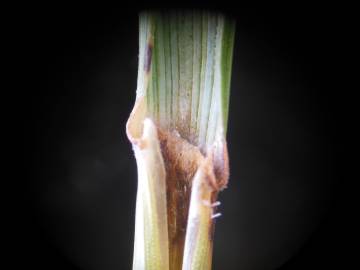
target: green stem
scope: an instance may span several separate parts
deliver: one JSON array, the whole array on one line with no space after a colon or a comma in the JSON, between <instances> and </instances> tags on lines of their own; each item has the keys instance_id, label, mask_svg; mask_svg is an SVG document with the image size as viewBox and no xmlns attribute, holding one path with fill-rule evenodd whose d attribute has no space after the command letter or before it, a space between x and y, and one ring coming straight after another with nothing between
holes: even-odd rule
<instances>
[{"instance_id":1,"label":"green stem","mask_svg":"<svg viewBox=\"0 0 360 270\"><path fill-rule=\"evenodd\" d=\"M215 208L210 206L215 202L218 192L226 185L228 176L228 164L225 134L227 125L234 31L234 22L220 14L195 11L145 12L140 15L139 60L137 95L136 104L127 124L127 133L134 146L138 168L138 190L134 255L134 269L198 269L205 270L211 268L213 219Z\"/></svg>"}]
</instances>

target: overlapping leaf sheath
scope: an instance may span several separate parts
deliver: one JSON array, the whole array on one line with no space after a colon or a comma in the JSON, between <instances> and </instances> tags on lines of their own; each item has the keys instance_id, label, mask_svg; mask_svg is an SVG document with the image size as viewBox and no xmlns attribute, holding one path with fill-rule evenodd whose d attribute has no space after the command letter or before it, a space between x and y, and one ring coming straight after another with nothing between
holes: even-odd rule
<instances>
[{"instance_id":1,"label":"overlapping leaf sheath","mask_svg":"<svg viewBox=\"0 0 360 270\"><path fill-rule=\"evenodd\" d=\"M228 178L228 158L225 138L228 112L229 93L234 33L234 23L222 15L200 11L188 12L147 12L140 15L139 58L138 80L135 105L127 124L127 134L133 145L138 168L138 185L133 269L198 269L205 270L211 268L212 244L214 225L215 203L218 192L226 185Z\"/></svg>"}]
</instances>

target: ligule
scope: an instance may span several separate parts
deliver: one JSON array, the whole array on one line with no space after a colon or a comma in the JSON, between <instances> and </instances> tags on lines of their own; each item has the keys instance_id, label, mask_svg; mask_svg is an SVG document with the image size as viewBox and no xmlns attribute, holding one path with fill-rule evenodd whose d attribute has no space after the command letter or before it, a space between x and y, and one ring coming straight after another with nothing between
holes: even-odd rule
<instances>
[{"instance_id":1,"label":"ligule","mask_svg":"<svg viewBox=\"0 0 360 270\"><path fill-rule=\"evenodd\" d=\"M225 138L227 121L233 43L234 39L234 23L222 15L206 12L178 12L145 12L140 15L139 58L138 80L136 102L127 124L127 134L133 145L138 169L138 182L133 269L180 269L211 269L213 236L216 198L219 191L226 186L228 175L228 163L226 142Z\"/></svg>"}]
</instances>

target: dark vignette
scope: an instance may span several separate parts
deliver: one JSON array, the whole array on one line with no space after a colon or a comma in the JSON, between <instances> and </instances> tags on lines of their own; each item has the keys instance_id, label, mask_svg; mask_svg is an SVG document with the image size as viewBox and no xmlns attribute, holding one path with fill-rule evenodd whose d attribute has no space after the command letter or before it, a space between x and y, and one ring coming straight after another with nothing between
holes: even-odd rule
<instances>
[{"instance_id":1,"label":"dark vignette","mask_svg":"<svg viewBox=\"0 0 360 270\"><path fill-rule=\"evenodd\" d=\"M331 15L322 8L293 7L254 9L209 5L210 9L219 9L236 18L237 24L228 137L231 172L229 188L220 195L223 216L216 224L214 259L214 269L307 269L311 266L317 267L342 266L348 261L344 233L345 210L341 203L343 190L345 162L341 154L344 128L343 98L336 92L336 38L339 28ZM17 249L21 263L46 269L131 269L136 183L136 168L130 145L125 137L124 126L134 101L136 84L138 40L137 12L143 7L108 9L68 7L48 7L45 12L34 9L25 26L24 44L28 69L32 76L28 89L24 90L22 112L24 123L24 154L26 177L21 184L25 190L23 209L20 216L23 226L20 234L21 244Z\"/></svg>"}]
</instances>

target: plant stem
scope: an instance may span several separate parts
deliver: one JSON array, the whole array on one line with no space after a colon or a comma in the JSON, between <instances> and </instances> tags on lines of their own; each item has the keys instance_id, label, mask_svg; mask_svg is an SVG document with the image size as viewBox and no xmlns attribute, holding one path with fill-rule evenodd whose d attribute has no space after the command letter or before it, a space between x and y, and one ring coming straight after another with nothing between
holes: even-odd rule
<instances>
[{"instance_id":1,"label":"plant stem","mask_svg":"<svg viewBox=\"0 0 360 270\"><path fill-rule=\"evenodd\" d=\"M216 200L218 192L226 186L228 178L228 157L225 137L227 123L230 81L234 35L234 22L219 14L198 11L186 12L145 12L140 15L140 44L137 97L135 105L127 124L127 134L133 145L138 167L138 185L133 269L211 269L211 264L215 206L212 207Z\"/></svg>"}]
</instances>

